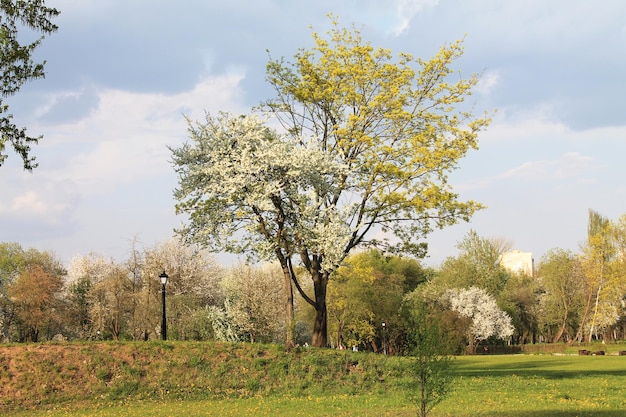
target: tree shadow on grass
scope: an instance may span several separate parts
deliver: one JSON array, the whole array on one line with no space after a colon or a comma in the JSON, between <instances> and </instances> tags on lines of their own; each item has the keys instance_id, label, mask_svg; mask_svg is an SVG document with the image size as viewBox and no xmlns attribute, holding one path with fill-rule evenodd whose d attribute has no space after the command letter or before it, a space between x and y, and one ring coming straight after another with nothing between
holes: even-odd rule
<instances>
[{"instance_id":1,"label":"tree shadow on grass","mask_svg":"<svg viewBox=\"0 0 626 417\"><path fill-rule=\"evenodd\" d=\"M621 417L626 415L623 406L621 388L626 386L626 357L608 356L604 357L548 356L509 355L500 357L463 357L453 362L453 371L456 376L465 381L460 386L468 387L472 400L480 408L470 414L463 411L463 416L484 417ZM514 400L509 405L528 399L529 403L503 410L491 409L484 405L499 400L498 396L508 398L509 394ZM594 404L599 401L596 410Z\"/></svg>"},{"instance_id":2,"label":"tree shadow on grass","mask_svg":"<svg viewBox=\"0 0 626 417\"><path fill-rule=\"evenodd\" d=\"M626 377L626 357L618 357L585 357L567 360L557 357L551 360L544 357L534 360L524 356L519 361L510 356L506 361L497 361L486 363L480 359L472 360L465 359L461 362L454 363L453 370L456 376L467 377L484 377L488 376L499 377L510 375L516 375L524 377L536 377L550 379L559 379L578 378L588 376L603 376Z\"/></svg>"},{"instance_id":3,"label":"tree shadow on grass","mask_svg":"<svg viewBox=\"0 0 626 417\"><path fill-rule=\"evenodd\" d=\"M624 417L624 410L611 410L589 411L578 411L574 410L566 411L554 409L556 410L526 411L508 412L504 413L500 412L491 413L487 412L476 413L475 417Z\"/></svg>"}]
</instances>

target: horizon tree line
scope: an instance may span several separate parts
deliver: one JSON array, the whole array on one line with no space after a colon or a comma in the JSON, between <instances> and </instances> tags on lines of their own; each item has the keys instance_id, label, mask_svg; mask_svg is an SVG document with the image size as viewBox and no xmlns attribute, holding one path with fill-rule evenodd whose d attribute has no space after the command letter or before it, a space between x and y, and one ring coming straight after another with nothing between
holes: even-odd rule
<instances>
[{"instance_id":1,"label":"horizon tree line","mask_svg":"<svg viewBox=\"0 0 626 417\"><path fill-rule=\"evenodd\" d=\"M347 258L331 278L328 291L329 347L381 351L400 354L405 352L409 324L404 318L417 309L422 309L443 328L442 342L447 352L460 353L482 344L570 343L623 340L626 336L625 284L626 215L614 222L591 210L588 240L577 255L556 247L541 257L535 277L508 271L499 264L499 256L508 249L501 240L482 238L473 230L458 244L459 254L444 261L439 269L425 268L417 258L385 254L376 250L361 251ZM211 340L284 343L288 328L285 282L279 264L220 266L208 252L173 239L139 251L134 242L127 261L117 263L108 257L91 254L75 257L66 268L48 252L22 248L18 243L0 243L0 340L4 342L32 342L50 340L160 340L161 308L159 274L165 269L170 277L167 287L168 336L173 340ZM311 344L315 312L306 302L296 301L294 334L297 345ZM512 330L468 333L468 329L486 329L496 323L479 323L480 310L494 308L509 319ZM472 302L475 314L461 309L458 298L467 309ZM602 227L594 226L599 219Z\"/></svg>"}]
</instances>

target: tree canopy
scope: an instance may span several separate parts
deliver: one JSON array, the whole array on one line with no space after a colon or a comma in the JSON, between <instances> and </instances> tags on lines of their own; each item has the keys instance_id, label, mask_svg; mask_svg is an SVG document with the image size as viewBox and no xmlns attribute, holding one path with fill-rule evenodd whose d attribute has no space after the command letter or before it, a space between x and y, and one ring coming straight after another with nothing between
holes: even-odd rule
<instances>
[{"instance_id":1,"label":"tree canopy","mask_svg":"<svg viewBox=\"0 0 626 417\"><path fill-rule=\"evenodd\" d=\"M457 257L450 257L445 260L438 274L437 281L443 281L448 287L465 288L475 286L485 289L491 295L497 297L505 286L509 277L508 273L500 263L501 256L506 250L500 246L497 240L485 238L478 235L476 231L470 230L456 246L461 251Z\"/></svg>"},{"instance_id":2,"label":"tree canopy","mask_svg":"<svg viewBox=\"0 0 626 417\"><path fill-rule=\"evenodd\" d=\"M391 343L392 337L399 335L402 326L399 320L399 312L403 297L429 278L429 271L425 270L415 258L395 256L384 256L377 250L369 250L350 255L335 273L328 287L328 297L329 327L336 336L331 344L335 346L366 348L370 345L375 351L383 348L382 343L378 343L382 338L381 325L384 321L389 332L386 336Z\"/></svg>"},{"instance_id":3,"label":"tree canopy","mask_svg":"<svg viewBox=\"0 0 626 417\"><path fill-rule=\"evenodd\" d=\"M56 31L57 27L51 20L59 14L57 9L46 7L44 0L1 0L0 5L0 75L1 79L0 102L0 167L7 157L6 150L7 142L11 145L16 153L22 158L24 169L31 170L36 167L35 158L30 155L30 144L37 143L40 138L27 135L25 128L17 127L13 121L13 115L8 113L9 107L3 100L18 92L23 85L28 81L44 77L44 66L45 62L35 63L32 54L44 38L44 35L29 43L22 43L23 36L19 36L20 32L27 29L47 35Z\"/></svg>"},{"instance_id":4,"label":"tree canopy","mask_svg":"<svg viewBox=\"0 0 626 417\"><path fill-rule=\"evenodd\" d=\"M477 135L489 122L488 117L475 117L460 106L479 80L476 74L464 79L450 67L463 54L462 41L446 45L430 60L421 60L401 52L396 61L389 50L374 47L362 40L358 30L340 29L335 19L326 39L313 32L314 48L296 53L294 63L271 59L267 67L267 78L277 95L258 108L267 116L207 115L205 122L190 123L190 142L172 151L174 167L179 176L179 186L175 192L178 213L189 214L189 221L180 231L188 240L213 249L247 253L277 260L300 293L316 310L313 338L313 346L327 346L326 288L331 274L355 247L376 246L391 252L406 252L423 257L426 248L423 239L435 227L443 227L470 218L482 205L473 201L461 201L448 184L448 175L469 150L477 148ZM312 279L314 295L303 292L293 265L298 263L304 267ZM267 126L275 119L282 125L281 131Z\"/></svg>"},{"instance_id":5,"label":"tree canopy","mask_svg":"<svg viewBox=\"0 0 626 417\"><path fill-rule=\"evenodd\" d=\"M544 327L544 331L555 344L563 337L567 340L573 340L576 330L576 325L580 319L579 315L585 303L585 282L580 265L580 260L571 252L561 249L551 249L541 259L539 269L539 277L544 293L541 298L541 314L539 318Z\"/></svg>"},{"instance_id":6,"label":"tree canopy","mask_svg":"<svg viewBox=\"0 0 626 417\"><path fill-rule=\"evenodd\" d=\"M459 313L462 317L466 317L472 320L471 326L467 329L470 351L473 351L476 341L485 340L491 337L502 339L512 336L514 331L510 316L500 309L497 305L496 300L483 289L475 287L471 287L466 289L455 289L449 290L448 295L450 305L450 309Z\"/></svg>"},{"instance_id":7,"label":"tree canopy","mask_svg":"<svg viewBox=\"0 0 626 417\"><path fill-rule=\"evenodd\" d=\"M589 340L606 336L605 332L611 326L617 323L624 311L626 288L623 278L623 263L624 253L618 251L624 238L623 229L619 222L615 222L595 211L589 209L587 242L582 246L580 262L584 276L583 286L586 300L577 335L577 340Z\"/></svg>"}]
</instances>

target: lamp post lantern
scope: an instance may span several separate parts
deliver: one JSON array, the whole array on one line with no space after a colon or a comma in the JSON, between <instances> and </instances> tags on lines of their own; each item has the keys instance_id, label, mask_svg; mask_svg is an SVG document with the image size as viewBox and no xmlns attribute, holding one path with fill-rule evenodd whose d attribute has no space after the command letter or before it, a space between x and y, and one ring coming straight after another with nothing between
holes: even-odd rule
<instances>
[{"instance_id":1,"label":"lamp post lantern","mask_svg":"<svg viewBox=\"0 0 626 417\"><path fill-rule=\"evenodd\" d=\"M386 332L385 334L386 327L386 323L384 322L382 322L382 326L383 342L383 352L386 356L387 353L386 340Z\"/></svg>"},{"instance_id":2,"label":"lamp post lantern","mask_svg":"<svg viewBox=\"0 0 626 417\"><path fill-rule=\"evenodd\" d=\"M162 297L162 315L161 332L162 340L167 340L167 335L166 312L166 284L169 277L164 270L159 276L162 286L162 291L161 289Z\"/></svg>"}]
</instances>

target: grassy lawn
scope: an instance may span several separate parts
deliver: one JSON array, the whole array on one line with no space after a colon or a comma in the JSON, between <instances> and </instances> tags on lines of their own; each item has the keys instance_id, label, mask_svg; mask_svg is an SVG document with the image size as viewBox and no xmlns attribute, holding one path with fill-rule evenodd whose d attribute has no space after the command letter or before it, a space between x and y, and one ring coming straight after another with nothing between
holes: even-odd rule
<instances>
[{"instance_id":1,"label":"grassy lawn","mask_svg":"<svg viewBox=\"0 0 626 417\"><path fill-rule=\"evenodd\" d=\"M466 356L455 359L454 366L457 377L453 393L430 413L434 417L496 416L525 417L535 416L576 417L596 416L603 417L620 417L626 415L626 356L507 355L503 356ZM181 400L114 403L106 401L99 405L83 407L69 404L44 411L3 413L6 417L29 416L164 416L239 416L243 415L266 416L416 416L416 407L408 402L403 391L396 387L386 391L366 395L330 394L292 397L286 396L269 396L238 399L190 401Z\"/></svg>"},{"instance_id":2,"label":"grassy lawn","mask_svg":"<svg viewBox=\"0 0 626 417\"><path fill-rule=\"evenodd\" d=\"M415 408L406 403L404 396L398 398L396 393L393 397L373 396L339 396L296 398L259 398L232 400L206 401L181 401L162 403L127 404L116 406L103 406L77 410L63 409L33 412L9 413L7 417L24 416L51 416L94 417L137 417L141 416L162 417L179 417L219 416L228 417L251 416L348 416L415 416Z\"/></svg>"},{"instance_id":3,"label":"grassy lawn","mask_svg":"<svg viewBox=\"0 0 626 417\"><path fill-rule=\"evenodd\" d=\"M514 355L512 356L462 357L456 360L456 371L459 376L456 389L452 396L437 409L437 416L554 416L558 417L591 416L620 416L626 414L626 397L623 392L626 385L626 356L556 356Z\"/></svg>"}]
</instances>

